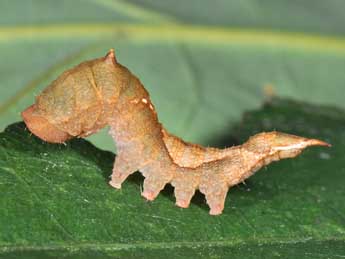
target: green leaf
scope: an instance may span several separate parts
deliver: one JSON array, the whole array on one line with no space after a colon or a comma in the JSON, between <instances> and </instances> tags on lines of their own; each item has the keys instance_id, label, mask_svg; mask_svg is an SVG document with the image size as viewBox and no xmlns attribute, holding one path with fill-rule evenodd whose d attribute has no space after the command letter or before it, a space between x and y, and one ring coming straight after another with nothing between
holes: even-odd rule
<instances>
[{"instance_id":1,"label":"green leaf","mask_svg":"<svg viewBox=\"0 0 345 259\"><path fill-rule=\"evenodd\" d=\"M73 140L64 145L47 144L30 134L21 122L9 126L0 136L0 257L7 258L164 258L197 258L201 257L226 258L339 258L345 257L345 218L344 189L345 174L344 159L345 133L345 114L342 110L276 99L260 109L246 114L242 122L234 128L229 124L229 131L220 138L216 138L209 142L231 145L235 140L241 142L256 132L275 129L308 137L316 137L334 144L330 149L318 147L309 149L297 158L280 161L261 170L244 184L233 188L229 191L223 215L210 216L203 196L199 193L193 198L190 208L182 209L175 207L172 187L167 187L154 202L145 202L140 195L142 178L138 173L126 181L121 190L115 190L107 184L114 158L112 153L99 150L87 141L80 139Z\"/></svg>"},{"instance_id":2,"label":"green leaf","mask_svg":"<svg viewBox=\"0 0 345 259\"><path fill-rule=\"evenodd\" d=\"M3 2L0 9L0 57L5 62L0 62L0 129L13 122L20 120L20 112L34 101L34 97L64 70L85 60L105 55L109 48L115 47L119 61L130 68L141 80L151 94L161 121L172 132L190 141L208 145L210 136L223 134L225 127L238 121L245 110L258 108L265 97L263 89L270 85L277 95L315 103L345 107L344 96L345 34L343 13L345 3L338 0L290 1L273 0L263 1L258 0L238 1L219 0L215 1L203 0L178 1L172 0L159 1L145 0L116 1L108 0L59 0L36 0L30 1L12 0ZM90 138L98 147L109 150L115 150L104 132Z\"/></svg>"},{"instance_id":3,"label":"green leaf","mask_svg":"<svg viewBox=\"0 0 345 259\"><path fill-rule=\"evenodd\" d=\"M242 258L273 257L313 258L324 257L340 258L344 256L344 196L343 179L344 112L338 110L278 101L258 112L247 115L241 125L234 127L245 110L258 108L266 97L263 89L268 86L273 89L276 95L314 103L345 107L344 97L345 17L343 13L345 3L337 0L291 1L269 0L230 1L226 0L155 1L151 0L73 0L38 0L28 1L12 0L1 3L0 14L0 70L0 130L20 119L20 112L34 101L34 97L64 70L84 60L104 55L108 49L114 47L119 61L130 68L141 80L150 92L160 119L169 131L190 141L211 145L224 146L243 141L250 135L261 130L279 129L291 133L321 138L335 144L330 150L316 148L306 152L299 158L274 164L248 181L246 186L239 186L230 191L225 212L221 217L213 218L207 215L207 208L201 195L196 197L191 208L185 211L174 207L170 188L152 204L144 202L140 197L142 177L134 176L119 193L107 186L107 178L111 171L113 156L109 153L100 151L85 141L72 141L68 146L48 145L25 133L21 124L11 126L1 135L0 144L0 231L1 257L45 258L49 257L102 258L109 256L137 257L197 257L201 256ZM90 138L101 149L114 150L113 143L104 131Z\"/></svg>"}]
</instances>

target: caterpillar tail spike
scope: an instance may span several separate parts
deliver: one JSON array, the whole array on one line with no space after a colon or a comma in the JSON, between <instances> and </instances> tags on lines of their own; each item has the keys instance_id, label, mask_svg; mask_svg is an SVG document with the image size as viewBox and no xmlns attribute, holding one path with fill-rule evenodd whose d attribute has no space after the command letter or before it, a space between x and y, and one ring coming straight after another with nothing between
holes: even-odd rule
<instances>
[{"instance_id":1,"label":"caterpillar tail spike","mask_svg":"<svg viewBox=\"0 0 345 259\"><path fill-rule=\"evenodd\" d=\"M273 161L297 156L304 149L310 146L331 146L327 143L316 139L310 139L277 132L267 132L256 134L242 145L223 149L204 147L186 142L170 133L159 123L155 109L146 90L138 78L116 60L114 51L112 48L106 56L84 62L64 72L37 96L35 103L22 112L23 119L29 130L38 137L48 142L61 143L75 137L84 137L95 133L106 125L110 126L110 134L118 146L118 152L111 177L110 185L119 189L129 175L139 170L145 178L142 196L149 200L154 200L167 183L171 183L175 189L176 205L182 208L187 208L193 195L197 189L204 193L212 215L217 215L222 213L228 189L237 184L242 182L263 166Z\"/></svg>"}]
</instances>

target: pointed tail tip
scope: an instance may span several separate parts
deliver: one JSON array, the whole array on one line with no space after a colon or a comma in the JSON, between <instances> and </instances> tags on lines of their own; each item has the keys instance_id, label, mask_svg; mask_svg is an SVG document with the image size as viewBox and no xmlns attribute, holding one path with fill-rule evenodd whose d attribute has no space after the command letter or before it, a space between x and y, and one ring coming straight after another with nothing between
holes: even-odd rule
<instances>
[{"instance_id":1,"label":"pointed tail tip","mask_svg":"<svg viewBox=\"0 0 345 259\"><path fill-rule=\"evenodd\" d=\"M316 139L309 139L308 142L308 146L321 146L332 147L332 145L324 141L323 141Z\"/></svg>"}]
</instances>

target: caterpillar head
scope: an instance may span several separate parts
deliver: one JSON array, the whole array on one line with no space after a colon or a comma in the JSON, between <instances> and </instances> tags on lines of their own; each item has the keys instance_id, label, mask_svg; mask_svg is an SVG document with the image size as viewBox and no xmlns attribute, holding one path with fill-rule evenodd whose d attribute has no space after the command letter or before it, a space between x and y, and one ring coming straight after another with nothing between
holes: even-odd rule
<instances>
[{"instance_id":1,"label":"caterpillar head","mask_svg":"<svg viewBox=\"0 0 345 259\"><path fill-rule=\"evenodd\" d=\"M257 134L253 136L244 144L244 148L248 151L256 154L257 156L268 157L273 161L285 158L291 158L296 156L302 152L306 148L310 146L331 146L331 145L323 141L315 139L310 139L284 133L274 131L272 132L265 132Z\"/></svg>"},{"instance_id":2,"label":"caterpillar head","mask_svg":"<svg viewBox=\"0 0 345 259\"><path fill-rule=\"evenodd\" d=\"M62 143L73 137L83 137L92 134L105 125L109 113L107 112L112 110L121 90L123 78L127 75L125 69L118 65L115 56L114 50L112 48L106 56L92 60L86 61L64 72L55 80L36 98L36 102L23 111L21 115L28 129L36 136L48 142L57 143Z\"/></svg>"},{"instance_id":3,"label":"caterpillar head","mask_svg":"<svg viewBox=\"0 0 345 259\"><path fill-rule=\"evenodd\" d=\"M37 110L36 104L34 104L25 109L21 114L23 119L28 129L35 135L45 141L55 143L62 143L73 137L67 133L59 129L52 124L43 116L38 113Z\"/></svg>"}]
</instances>

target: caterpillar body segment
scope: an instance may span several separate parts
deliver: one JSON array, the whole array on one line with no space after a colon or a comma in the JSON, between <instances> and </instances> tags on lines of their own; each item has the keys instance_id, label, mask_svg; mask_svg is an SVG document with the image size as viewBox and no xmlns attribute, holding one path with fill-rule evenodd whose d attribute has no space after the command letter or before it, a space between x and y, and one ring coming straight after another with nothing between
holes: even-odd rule
<instances>
[{"instance_id":1,"label":"caterpillar body segment","mask_svg":"<svg viewBox=\"0 0 345 259\"><path fill-rule=\"evenodd\" d=\"M94 133L106 125L110 126L110 134L116 143L118 152L109 184L118 189L129 175L139 170L145 177L142 196L149 200L154 200L167 183L171 183L175 189L176 205L182 208L187 208L196 190L199 189L205 196L210 209L210 215L217 215L222 213L227 193L229 188L244 181L263 166L278 160L297 156L304 149L310 146L331 146L327 143L316 139L310 139L273 131L256 134L242 145L232 147L224 149L208 148L186 142L171 134L159 123L157 114L148 93L138 78L127 69L116 61L114 51L110 50L108 54L104 57L84 62L75 67L64 72L43 91L36 99L35 103L22 112L22 116L29 130L38 137L48 142L61 143L75 137L84 137Z\"/></svg>"}]
</instances>

